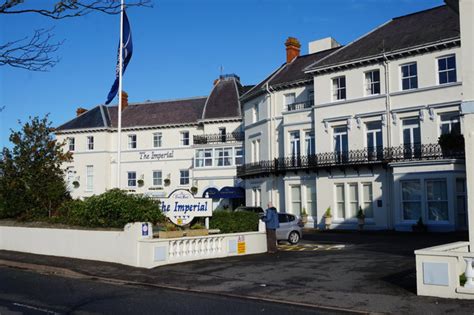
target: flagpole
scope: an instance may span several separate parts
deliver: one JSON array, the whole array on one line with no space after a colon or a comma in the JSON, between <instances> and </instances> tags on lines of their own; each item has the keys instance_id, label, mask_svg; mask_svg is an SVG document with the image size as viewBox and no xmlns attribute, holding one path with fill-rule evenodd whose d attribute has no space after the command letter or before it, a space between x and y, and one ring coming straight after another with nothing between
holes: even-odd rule
<instances>
[{"instance_id":1,"label":"flagpole","mask_svg":"<svg viewBox=\"0 0 474 315\"><path fill-rule=\"evenodd\" d=\"M122 78L123 56L123 22L124 4L124 0L121 0L120 26L120 37L119 60L119 83L118 96L119 100L118 105L118 132L117 147L118 145L117 154L117 188L121 189L121 142L122 112Z\"/></svg>"}]
</instances>

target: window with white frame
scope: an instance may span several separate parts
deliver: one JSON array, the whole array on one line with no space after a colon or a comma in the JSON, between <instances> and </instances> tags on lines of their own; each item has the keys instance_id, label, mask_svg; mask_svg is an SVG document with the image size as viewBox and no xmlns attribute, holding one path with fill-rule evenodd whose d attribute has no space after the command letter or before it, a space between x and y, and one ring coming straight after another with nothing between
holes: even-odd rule
<instances>
[{"instance_id":1,"label":"window with white frame","mask_svg":"<svg viewBox=\"0 0 474 315\"><path fill-rule=\"evenodd\" d=\"M334 151L339 155L343 154L347 154L348 150L348 135L347 126L335 126L333 130L333 141Z\"/></svg>"},{"instance_id":2,"label":"window with white frame","mask_svg":"<svg viewBox=\"0 0 474 315\"><path fill-rule=\"evenodd\" d=\"M137 138L136 134L132 134L128 135L128 148L131 149L136 149L137 147Z\"/></svg>"},{"instance_id":3,"label":"window with white frame","mask_svg":"<svg viewBox=\"0 0 474 315\"><path fill-rule=\"evenodd\" d=\"M451 55L449 56L444 56L437 59L438 63L439 84L443 84L455 82L457 81L456 68L456 64L455 55Z\"/></svg>"},{"instance_id":4,"label":"window with white frame","mask_svg":"<svg viewBox=\"0 0 474 315\"><path fill-rule=\"evenodd\" d=\"M379 120L375 122L370 122L366 123L366 142L368 153L369 158L372 159L382 156L383 150L382 128L382 124Z\"/></svg>"},{"instance_id":5,"label":"window with white frame","mask_svg":"<svg viewBox=\"0 0 474 315\"><path fill-rule=\"evenodd\" d=\"M68 140L68 147L69 151L75 151L75 138L73 137L69 137Z\"/></svg>"},{"instance_id":6,"label":"window with white frame","mask_svg":"<svg viewBox=\"0 0 474 315\"><path fill-rule=\"evenodd\" d=\"M449 112L451 113L446 113L440 114L440 134L443 135L443 134L456 133L461 134L460 117L458 112Z\"/></svg>"},{"instance_id":7,"label":"window with white frame","mask_svg":"<svg viewBox=\"0 0 474 315\"><path fill-rule=\"evenodd\" d=\"M162 178L162 171L160 170L154 170L152 174L152 178L153 186L161 186L163 185Z\"/></svg>"},{"instance_id":8,"label":"window with white frame","mask_svg":"<svg viewBox=\"0 0 474 315\"><path fill-rule=\"evenodd\" d=\"M366 218L372 218L374 217L373 206L373 198L372 183L362 183L362 207Z\"/></svg>"},{"instance_id":9,"label":"window with white frame","mask_svg":"<svg viewBox=\"0 0 474 315\"><path fill-rule=\"evenodd\" d=\"M305 131L305 152L304 152L306 156L314 155L315 153L315 136L314 131Z\"/></svg>"},{"instance_id":10,"label":"window with white frame","mask_svg":"<svg viewBox=\"0 0 474 315\"><path fill-rule=\"evenodd\" d=\"M180 185L189 185L189 170L180 170Z\"/></svg>"},{"instance_id":11,"label":"window with white frame","mask_svg":"<svg viewBox=\"0 0 474 315\"><path fill-rule=\"evenodd\" d=\"M299 185L292 185L291 187L290 185L291 195L291 213L295 214L296 215L301 215L301 186Z\"/></svg>"},{"instance_id":12,"label":"window with white frame","mask_svg":"<svg viewBox=\"0 0 474 315\"><path fill-rule=\"evenodd\" d=\"M252 121L253 123L258 122L260 118L259 115L259 104L257 103L258 104L254 104L252 108Z\"/></svg>"},{"instance_id":13,"label":"window with white frame","mask_svg":"<svg viewBox=\"0 0 474 315\"><path fill-rule=\"evenodd\" d=\"M301 156L300 155L300 132L298 131L292 131L289 133L290 139L290 154L293 158Z\"/></svg>"},{"instance_id":14,"label":"window with white frame","mask_svg":"<svg viewBox=\"0 0 474 315\"><path fill-rule=\"evenodd\" d=\"M235 165L241 165L243 164L243 160L244 152L243 147L235 147Z\"/></svg>"},{"instance_id":15,"label":"window with white frame","mask_svg":"<svg viewBox=\"0 0 474 315\"><path fill-rule=\"evenodd\" d=\"M206 167L210 167L214 164L212 163L213 157L213 149L197 149L195 155L195 165L197 168Z\"/></svg>"},{"instance_id":16,"label":"window with white frame","mask_svg":"<svg viewBox=\"0 0 474 315\"><path fill-rule=\"evenodd\" d=\"M349 197L349 209L348 216L345 218L355 218L357 214L359 205L358 184L359 183L350 183L349 185L348 183Z\"/></svg>"},{"instance_id":17,"label":"window with white frame","mask_svg":"<svg viewBox=\"0 0 474 315\"><path fill-rule=\"evenodd\" d=\"M345 193L344 184L336 184L335 187L336 201L335 218L337 218L341 219L345 218Z\"/></svg>"},{"instance_id":18,"label":"window with white frame","mask_svg":"<svg viewBox=\"0 0 474 315\"><path fill-rule=\"evenodd\" d=\"M418 88L417 71L417 66L416 62L412 63L411 63L403 65L401 67L402 90L405 90L414 89Z\"/></svg>"},{"instance_id":19,"label":"window with white frame","mask_svg":"<svg viewBox=\"0 0 474 315\"><path fill-rule=\"evenodd\" d=\"M160 132L155 132L157 133L153 133L153 146L154 148L158 148L162 146L162 133Z\"/></svg>"},{"instance_id":20,"label":"window with white frame","mask_svg":"<svg viewBox=\"0 0 474 315\"><path fill-rule=\"evenodd\" d=\"M306 188L306 210L308 215L315 216L316 214L316 187L313 183L313 185L307 185Z\"/></svg>"},{"instance_id":21,"label":"window with white frame","mask_svg":"<svg viewBox=\"0 0 474 315\"><path fill-rule=\"evenodd\" d=\"M378 70L372 70L374 71L369 71L365 73L365 95L368 95L367 96L380 94L380 71Z\"/></svg>"},{"instance_id":22,"label":"window with white frame","mask_svg":"<svg viewBox=\"0 0 474 315\"><path fill-rule=\"evenodd\" d=\"M420 126L419 118L407 118L409 119L404 119L402 122L403 138L403 145L404 145L406 149L412 149L416 147L419 147L421 143L421 139Z\"/></svg>"},{"instance_id":23,"label":"window with white frame","mask_svg":"<svg viewBox=\"0 0 474 315\"><path fill-rule=\"evenodd\" d=\"M401 187L402 201L402 205L403 219L417 221L421 217L422 213L422 197L421 184L419 180L404 180L400 182Z\"/></svg>"},{"instance_id":24,"label":"window with white frame","mask_svg":"<svg viewBox=\"0 0 474 315\"><path fill-rule=\"evenodd\" d=\"M220 141L224 143L225 143L227 139L225 138L227 138L226 135L226 129L225 127L221 127L220 129L219 127Z\"/></svg>"},{"instance_id":25,"label":"window with white frame","mask_svg":"<svg viewBox=\"0 0 474 315\"><path fill-rule=\"evenodd\" d=\"M447 184L445 179L430 179L425 181L426 191L426 196L428 215L428 221L449 221L448 201L447 190Z\"/></svg>"},{"instance_id":26,"label":"window with white frame","mask_svg":"<svg viewBox=\"0 0 474 315\"><path fill-rule=\"evenodd\" d=\"M94 150L94 136L87 136L87 149L90 150Z\"/></svg>"},{"instance_id":27,"label":"window with white frame","mask_svg":"<svg viewBox=\"0 0 474 315\"><path fill-rule=\"evenodd\" d=\"M128 187L135 187L137 186L137 182L136 173L135 171L130 171L128 172L127 173L127 183Z\"/></svg>"},{"instance_id":28,"label":"window with white frame","mask_svg":"<svg viewBox=\"0 0 474 315\"><path fill-rule=\"evenodd\" d=\"M290 110L290 105L294 104L296 98L295 93L288 93L284 95L284 110Z\"/></svg>"},{"instance_id":29,"label":"window with white frame","mask_svg":"<svg viewBox=\"0 0 474 315\"><path fill-rule=\"evenodd\" d=\"M215 149L215 165L218 166L231 166L233 157L232 156L232 148L219 148Z\"/></svg>"},{"instance_id":30,"label":"window with white frame","mask_svg":"<svg viewBox=\"0 0 474 315\"><path fill-rule=\"evenodd\" d=\"M250 162L258 162L260 159L260 139L256 139L251 142L251 155L252 161Z\"/></svg>"},{"instance_id":31,"label":"window with white frame","mask_svg":"<svg viewBox=\"0 0 474 315\"><path fill-rule=\"evenodd\" d=\"M94 178L93 166L91 165L87 165L86 168L86 191L93 191L93 176Z\"/></svg>"},{"instance_id":32,"label":"window with white frame","mask_svg":"<svg viewBox=\"0 0 474 315\"><path fill-rule=\"evenodd\" d=\"M332 79L333 91L333 100L345 100L346 98L346 80L345 76L341 76Z\"/></svg>"},{"instance_id":33,"label":"window with white frame","mask_svg":"<svg viewBox=\"0 0 474 315\"><path fill-rule=\"evenodd\" d=\"M181 142L180 140L181 146L189 146L190 144L190 135L189 131L185 131L181 132Z\"/></svg>"},{"instance_id":34,"label":"window with white frame","mask_svg":"<svg viewBox=\"0 0 474 315\"><path fill-rule=\"evenodd\" d=\"M252 187L252 202L253 206L257 207L261 207L261 189L259 188L254 187L253 189Z\"/></svg>"}]
</instances>

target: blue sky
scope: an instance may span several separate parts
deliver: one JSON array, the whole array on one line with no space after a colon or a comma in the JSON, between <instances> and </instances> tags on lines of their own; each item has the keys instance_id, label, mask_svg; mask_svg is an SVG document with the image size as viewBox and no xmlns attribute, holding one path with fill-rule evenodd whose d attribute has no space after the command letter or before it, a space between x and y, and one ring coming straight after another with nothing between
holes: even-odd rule
<instances>
[{"instance_id":1,"label":"blue sky","mask_svg":"<svg viewBox=\"0 0 474 315\"><path fill-rule=\"evenodd\" d=\"M411 13L444 4L442 0L198 0L154 0L154 8L132 8L127 12L131 23L134 47L134 54L124 77L124 89L129 95L129 102L178 98L207 95L222 65L225 73L235 73L239 75L243 84L256 84L285 61L284 41L289 36L297 37L302 44L302 54L306 54L309 41L331 36L342 44L346 44L394 17ZM64 41L57 54L62 61L48 72L33 72L4 66L0 68L0 107L5 105L5 110L0 113L0 147L9 146L8 137L11 128L18 129L18 120L26 121L31 116L50 114L50 118L56 126L73 118L77 107L91 108L104 102L113 82L119 31L119 16L96 14L67 20L55 21L36 15L24 14L18 15L2 16L0 20L0 43L21 38L32 34L34 29L54 27L55 39ZM42 0L49 3L54 0Z\"/></svg>"}]
</instances>

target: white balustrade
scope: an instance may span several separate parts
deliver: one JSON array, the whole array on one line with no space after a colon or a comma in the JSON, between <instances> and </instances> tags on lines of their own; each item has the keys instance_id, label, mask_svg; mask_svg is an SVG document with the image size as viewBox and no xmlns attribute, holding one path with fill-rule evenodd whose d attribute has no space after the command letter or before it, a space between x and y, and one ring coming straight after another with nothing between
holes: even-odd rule
<instances>
[{"instance_id":1,"label":"white balustrade","mask_svg":"<svg viewBox=\"0 0 474 315\"><path fill-rule=\"evenodd\" d=\"M464 259L466 263L466 267L465 272L466 282L464 286L464 288L466 288L473 289L474 287L474 271L472 263L473 262L473 258L464 258Z\"/></svg>"},{"instance_id":2,"label":"white balustrade","mask_svg":"<svg viewBox=\"0 0 474 315\"><path fill-rule=\"evenodd\" d=\"M170 240L169 245L169 251L168 256L170 260L186 260L187 257L212 257L221 256L223 253L223 243L224 237L216 236L208 236L206 237L201 237L198 239L189 238L185 238L180 240Z\"/></svg>"}]
</instances>

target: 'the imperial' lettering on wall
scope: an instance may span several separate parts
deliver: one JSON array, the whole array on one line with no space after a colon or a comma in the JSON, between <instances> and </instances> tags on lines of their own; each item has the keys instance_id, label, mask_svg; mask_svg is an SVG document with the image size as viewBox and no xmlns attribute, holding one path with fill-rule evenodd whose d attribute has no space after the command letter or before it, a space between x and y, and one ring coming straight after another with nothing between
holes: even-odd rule
<instances>
[{"instance_id":1,"label":"'the imperial' lettering on wall","mask_svg":"<svg viewBox=\"0 0 474 315\"><path fill-rule=\"evenodd\" d=\"M143 151L139 152L139 159L142 160L155 160L170 159L174 157L174 151L172 150L168 151L155 151L147 152Z\"/></svg>"}]
</instances>

